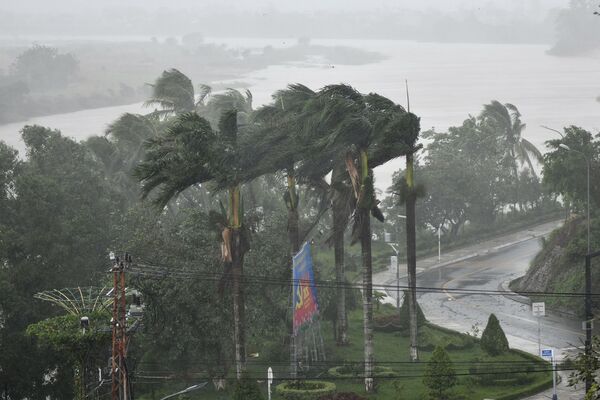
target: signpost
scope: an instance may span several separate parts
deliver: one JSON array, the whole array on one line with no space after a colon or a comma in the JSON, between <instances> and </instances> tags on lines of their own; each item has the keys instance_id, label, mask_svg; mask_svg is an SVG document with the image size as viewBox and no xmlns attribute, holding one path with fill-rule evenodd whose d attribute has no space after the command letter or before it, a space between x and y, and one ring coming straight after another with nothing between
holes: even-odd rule
<instances>
[{"instance_id":1,"label":"signpost","mask_svg":"<svg viewBox=\"0 0 600 400\"><path fill-rule=\"evenodd\" d=\"M271 400L271 387L273 380L273 372L271 367L269 367L267 371L268 392L268 400Z\"/></svg>"},{"instance_id":2,"label":"signpost","mask_svg":"<svg viewBox=\"0 0 600 400\"><path fill-rule=\"evenodd\" d=\"M543 302L536 302L532 303L532 312L533 316L537 317L538 323L538 354L541 354L541 330L540 325L541 317L545 317L545 303Z\"/></svg>"},{"instance_id":3,"label":"signpost","mask_svg":"<svg viewBox=\"0 0 600 400\"><path fill-rule=\"evenodd\" d=\"M547 359L549 359L552 365L553 387L553 391L552 400L556 400L558 399L556 389L556 363L553 351L553 349L542 349L540 353L541 357Z\"/></svg>"}]
</instances>

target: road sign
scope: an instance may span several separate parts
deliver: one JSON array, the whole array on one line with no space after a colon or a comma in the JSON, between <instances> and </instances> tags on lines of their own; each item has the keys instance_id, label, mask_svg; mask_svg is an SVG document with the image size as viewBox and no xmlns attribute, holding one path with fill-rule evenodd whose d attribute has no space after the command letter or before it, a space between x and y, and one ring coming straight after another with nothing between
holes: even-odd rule
<instances>
[{"instance_id":1,"label":"road sign","mask_svg":"<svg viewBox=\"0 0 600 400\"><path fill-rule=\"evenodd\" d=\"M541 317L545 316L545 303L543 302L535 302L533 303L532 304L532 311L533 315L537 317Z\"/></svg>"},{"instance_id":2,"label":"road sign","mask_svg":"<svg viewBox=\"0 0 600 400\"><path fill-rule=\"evenodd\" d=\"M546 358L553 358L553 349L542 349L541 352L541 357Z\"/></svg>"},{"instance_id":3,"label":"road sign","mask_svg":"<svg viewBox=\"0 0 600 400\"><path fill-rule=\"evenodd\" d=\"M398 263L397 256L391 256L390 259L390 271L396 271L398 267Z\"/></svg>"},{"instance_id":4,"label":"road sign","mask_svg":"<svg viewBox=\"0 0 600 400\"><path fill-rule=\"evenodd\" d=\"M271 400L271 387L273 380L273 372L271 367L269 367L267 371L268 390L268 400Z\"/></svg>"}]
</instances>

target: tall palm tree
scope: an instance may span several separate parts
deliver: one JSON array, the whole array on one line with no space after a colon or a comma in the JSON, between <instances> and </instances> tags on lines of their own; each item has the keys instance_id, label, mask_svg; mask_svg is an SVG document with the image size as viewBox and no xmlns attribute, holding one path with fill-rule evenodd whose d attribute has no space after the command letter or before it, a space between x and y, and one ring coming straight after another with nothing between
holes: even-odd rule
<instances>
[{"instance_id":1,"label":"tall palm tree","mask_svg":"<svg viewBox=\"0 0 600 400\"><path fill-rule=\"evenodd\" d=\"M515 182L516 202L519 198L519 178L518 165L527 165L532 175L537 176L531 159L532 155L539 163L543 163L543 157L540 151L530 142L526 139L522 137L522 133L526 126L521 120L521 115L516 106L509 103L503 104L496 100L492 100L490 104L486 104L480 116L484 123L494 130L505 145L507 157L512 169L513 178Z\"/></svg>"},{"instance_id":2,"label":"tall palm tree","mask_svg":"<svg viewBox=\"0 0 600 400\"><path fill-rule=\"evenodd\" d=\"M378 207L373 181L373 168L406 153L409 149L408 144L414 140L415 133L407 128L413 126L416 117L388 99L376 94L363 95L348 85L330 85L320 91L313 106L321 111L317 114L316 125L328 133L324 141L326 148L345 155L345 165L351 181L355 202L355 209L353 215L353 241L360 241L363 269L363 320L365 363L365 387L368 392L374 391L373 304L371 236L370 219L371 215L383 222L383 215Z\"/></svg>"},{"instance_id":3,"label":"tall palm tree","mask_svg":"<svg viewBox=\"0 0 600 400\"><path fill-rule=\"evenodd\" d=\"M482 118L487 121L496 129L499 136L503 139L506 144L506 151L513 161L516 167L517 162L522 165L527 164L532 174L536 175L531 159L532 155L538 162L543 162L543 157L540 151L529 141L522 137L522 133L526 126L521 120L521 115L516 106L509 103L503 104L494 99L490 104L484 105L484 109L481 114Z\"/></svg>"},{"instance_id":4,"label":"tall palm tree","mask_svg":"<svg viewBox=\"0 0 600 400\"><path fill-rule=\"evenodd\" d=\"M145 157L135 170L137 178L141 181L144 199L153 193L153 203L162 208L171 200L193 185L211 182L217 186L228 188L228 204L220 216L216 215L213 220L220 227L222 258L227 270L231 270L233 282L233 303L236 376L241 379L245 361L244 299L242 281L244 256L248 249L248 240L243 221L239 173L240 169L240 151L238 143L237 111L229 110L223 112L218 131L212 129L209 122L195 113L185 113L178 116L165 134L149 140Z\"/></svg>"}]
</instances>

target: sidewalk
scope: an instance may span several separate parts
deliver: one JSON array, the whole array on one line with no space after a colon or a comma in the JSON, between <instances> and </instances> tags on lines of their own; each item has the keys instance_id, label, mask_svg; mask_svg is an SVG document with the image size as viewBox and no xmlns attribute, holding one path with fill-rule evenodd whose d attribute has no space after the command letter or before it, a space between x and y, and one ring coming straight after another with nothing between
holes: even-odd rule
<instances>
[{"instance_id":1,"label":"sidewalk","mask_svg":"<svg viewBox=\"0 0 600 400\"><path fill-rule=\"evenodd\" d=\"M417 275L427 270L453 264L470 259L494 253L534 238L539 238L547 235L562 224L562 219L537 225L525 230L504 235L468 246L446 252L442 251L442 255L439 261L437 256L417 260ZM581 384L576 390L566 385L568 381L568 372L560 372L560 382L557 386L557 395L560 400L581 400L584 396ZM373 274L373 286L396 284L396 271L388 270ZM508 282L502 284L500 288L507 291L507 296L513 300L529 304L529 299L512 292L508 288ZM541 400L552 399L552 388L536 395L529 397L523 400ZM396 299L388 292L384 301L392 304L396 303ZM406 264L400 264L401 279L406 277Z\"/></svg>"}]
</instances>

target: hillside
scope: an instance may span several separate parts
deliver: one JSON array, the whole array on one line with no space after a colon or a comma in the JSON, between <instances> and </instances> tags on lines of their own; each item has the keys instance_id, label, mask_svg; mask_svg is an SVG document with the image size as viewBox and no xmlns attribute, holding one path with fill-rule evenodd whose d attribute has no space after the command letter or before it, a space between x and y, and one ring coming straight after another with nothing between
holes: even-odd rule
<instances>
[{"instance_id":1,"label":"hillside","mask_svg":"<svg viewBox=\"0 0 600 400\"><path fill-rule=\"evenodd\" d=\"M578 216L569 219L562 227L555 230L547 239L543 239L543 247L532 262L526 275L513 281L510 286L513 291L520 292L578 293L584 293L584 256L587 245L587 234L585 218ZM533 296L532 300L545 301L548 307L565 313L582 315L584 303L582 297L563 296L555 294L549 294L545 296ZM596 272L592 269L592 290L595 294L600 288L600 272ZM600 219L596 218L592 220L592 238L599 238L598 231ZM597 239L592 241L592 248L597 248L599 244ZM595 308L600 307L600 302L595 301Z\"/></svg>"}]
</instances>

